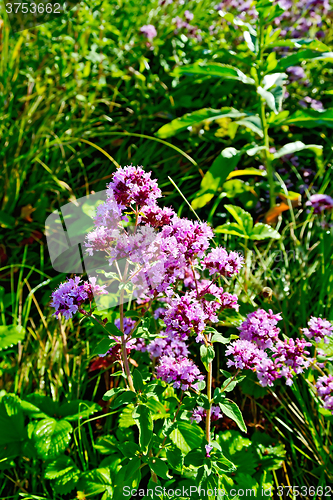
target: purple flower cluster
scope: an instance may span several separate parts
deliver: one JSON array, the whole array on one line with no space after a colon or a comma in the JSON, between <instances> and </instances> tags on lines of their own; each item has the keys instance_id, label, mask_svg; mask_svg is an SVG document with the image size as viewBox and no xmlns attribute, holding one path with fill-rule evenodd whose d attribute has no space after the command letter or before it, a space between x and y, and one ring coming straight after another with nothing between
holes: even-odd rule
<instances>
[{"instance_id":1,"label":"purple flower cluster","mask_svg":"<svg viewBox=\"0 0 333 500\"><path fill-rule=\"evenodd\" d=\"M260 348L264 349L271 348L278 337L280 330L276 325L282 319L280 313L275 315L273 314L272 310L266 311L262 309L253 312L248 315L246 320L238 329L240 332L240 338L243 340L248 340L256 343Z\"/></svg>"},{"instance_id":2,"label":"purple flower cluster","mask_svg":"<svg viewBox=\"0 0 333 500\"><path fill-rule=\"evenodd\" d=\"M165 314L164 319L167 334L173 336L180 336L181 339L185 340L192 334L196 336L196 341L201 343L204 339L203 334L207 323L211 322L215 323L218 322L217 311L226 308L232 308L238 310L237 296L224 292L223 289L213 284L208 288L206 285L201 288L199 282L198 291L196 289L186 293L182 296L177 296L173 298ZM204 295L208 292L216 297L216 300L206 300Z\"/></svg>"},{"instance_id":3,"label":"purple flower cluster","mask_svg":"<svg viewBox=\"0 0 333 500\"><path fill-rule=\"evenodd\" d=\"M331 322L325 319L313 317L311 317L308 323L308 328L302 329L303 334L309 339L314 339L318 343L323 339L325 344L329 343L329 338L333 333L333 327Z\"/></svg>"},{"instance_id":4,"label":"purple flower cluster","mask_svg":"<svg viewBox=\"0 0 333 500\"><path fill-rule=\"evenodd\" d=\"M298 102L299 105L304 108L308 108L309 107L317 111L324 111L323 103L321 101L314 99L309 96L306 96Z\"/></svg>"},{"instance_id":5,"label":"purple flower cluster","mask_svg":"<svg viewBox=\"0 0 333 500\"><path fill-rule=\"evenodd\" d=\"M57 310L52 314L56 316L59 314L63 315L67 319L72 318L74 314L83 309L83 305L93 301L94 295L100 295L109 293L105 290L105 286L96 285L96 278L90 278L88 282L82 282L80 277L74 277L59 285L59 287L51 294L52 300L50 305Z\"/></svg>"},{"instance_id":6,"label":"purple flower cluster","mask_svg":"<svg viewBox=\"0 0 333 500\"><path fill-rule=\"evenodd\" d=\"M200 381L204 380L204 376L201 374L199 369L192 360L186 357L180 357L176 359L174 356L161 356L156 371L157 377L168 383L172 383L174 388L179 389L186 390L191 387L195 388L195 384Z\"/></svg>"},{"instance_id":7,"label":"purple flower cluster","mask_svg":"<svg viewBox=\"0 0 333 500\"><path fill-rule=\"evenodd\" d=\"M132 319L127 317L124 317L123 321L124 331L125 336L127 336L131 333L136 322ZM115 326L120 330L121 329L120 324L120 318L116 318L114 322Z\"/></svg>"},{"instance_id":8,"label":"purple flower cluster","mask_svg":"<svg viewBox=\"0 0 333 500\"><path fill-rule=\"evenodd\" d=\"M175 357L186 357L190 354L187 346L185 342L177 338L163 337L161 338L159 337L150 342L148 346L147 345L147 350L152 358L158 358L163 355Z\"/></svg>"},{"instance_id":9,"label":"purple flower cluster","mask_svg":"<svg viewBox=\"0 0 333 500\"><path fill-rule=\"evenodd\" d=\"M191 21L193 20L194 16L195 15L188 10L187 9L184 13L184 19L178 16L177 17L173 19L173 23L177 26L175 32L176 34L181 30L185 33L191 38L195 38L199 41L203 40L202 39L201 33L200 29L196 26L195 25L191 25Z\"/></svg>"},{"instance_id":10,"label":"purple flower cluster","mask_svg":"<svg viewBox=\"0 0 333 500\"><path fill-rule=\"evenodd\" d=\"M155 27L153 26L155 25L148 24L150 25L145 25L140 28L140 33L144 35L148 40L151 40L157 36L157 32Z\"/></svg>"},{"instance_id":11,"label":"purple flower cluster","mask_svg":"<svg viewBox=\"0 0 333 500\"><path fill-rule=\"evenodd\" d=\"M229 277L233 276L234 274L238 274L243 264L244 260L243 256L238 253L233 251L229 253L222 247L219 247L212 249L210 253L205 256L203 263L203 269L209 269L209 274L219 273L220 274Z\"/></svg>"},{"instance_id":12,"label":"purple flower cluster","mask_svg":"<svg viewBox=\"0 0 333 500\"><path fill-rule=\"evenodd\" d=\"M316 387L318 394L323 400L323 405L325 409L329 410L333 413L333 375L327 375L329 376L324 375L324 376L319 377L316 383Z\"/></svg>"},{"instance_id":13,"label":"purple flower cluster","mask_svg":"<svg viewBox=\"0 0 333 500\"><path fill-rule=\"evenodd\" d=\"M199 423L205 419L206 417L207 412L206 411L203 407L199 406L193 410L192 415L190 418L191 422L195 421ZM211 420L213 421L217 421L218 419L222 418L222 413L220 407L216 405L212 405L211 410Z\"/></svg>"},{"instance_id":14,"label":"purple flower cluster","mask_svg":"<svg viewBox=\"0 0 333 500\"><path fill-rule=\"evenodd\" d=\"M296 338L295 342L291 337L283 342L279 340L272 349L274 353L272 358L276 358L278 367L281 367L280 375L286 377L287 381L286 382L287 385L292 385L293 374L299 374L309 367L312 359L305 357L311 354L305 348L309 346L311 347L311 344L304 339Z\"/></svg>"},{"instance_id":15,"label":"purple flower cluster","mask_svg":"<svg viewBox=\"0 0 333 500\"><path fill-rule=\"evenodd\" d=\"M267 358L266 352L261 349L254 343L248 340L243 340L239 339L231 343L230 343L226 351L226 356L233 356L233 360L228 358L227 365L229 367L234 366L238 369L247 369L254 370L263 360Z\"/></svg>"},{"instance_id":16,"label":"purple flower cluster","mask_svg":"<svg viewBox=\"0 0 333 500\"><path fill-rule=\"evenodd\" d=\"M327 195L323 194L315 194L311 196L310 197L309 201L306 202L306 206L308 206L314 209L314 213L319 214L328 209L333 209L333 198Z\"/></svg>"},{"instance_id":17,"label":"purple flower cluster","mask_svg":"<svg viewBox=\"0 0 333 500\"><path fill-rule=\"evenodd\" d=\"M240 339L233 342L229 345L226 351L226 356L230 357L227 362L228 367L234 366L238 369L249 369L256 372L259 381L262 386L272 386L277 379L282 377L286 377L286 385L292 385L294 376L301 373L310 366L312 360L308 357L310 353L306 349L311 343L299 338L295 340L291 338L283 341L278 338L280 329L275 326L281 318L280 314L274 315L271 310L267 313L265 310L259 309L249 315L239 328L240 332Z\"/></svg>"}]
</instances>

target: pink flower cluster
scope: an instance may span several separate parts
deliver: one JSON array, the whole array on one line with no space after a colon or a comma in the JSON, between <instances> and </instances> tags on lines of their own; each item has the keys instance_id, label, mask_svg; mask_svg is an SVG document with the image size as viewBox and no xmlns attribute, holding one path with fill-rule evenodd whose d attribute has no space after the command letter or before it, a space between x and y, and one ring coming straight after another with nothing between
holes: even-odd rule
<instances>
[{"instance_id":1,"label":"pink flower cluster","mask_svg":"<svg viewBox=\"0 0 333 500\"><path fill-rule=\"evenodd\" d=\"M333 375L327 375L329 376L324 375L324 376L319 377L316 383L316 387L318 394L323 400L324 405L323 403L324 408L329 410L333 412Z\"/></svg>"},{"instance_id":2,"label":"pink flower cluster","mask_svg":"<svg viewBox=\"0 0 333 500\"><path fill-rule=\"evenodd\" d=\"M199 406L193 410L192 415L190 418L191 422L196 421L198 424L206 418L207 411L204 408ZM222 418L222 413L220 407L215 405L212 405L211 410L211 419L212 421L216 421L221 418Z\"/></svg>"},{"instance_id":3,"label":"pink flower cluster","mask_svg":"<svg viewBox=\"0 0 333 500\"><path fill-rule=\"evenodd\" d=\"M185 390L195 386L197 382L204 380L204 376L201 374L199 369L192 360L186 357L180 357L176 358L173 356L162 356L159 360L156 370L157 377L168 383L172 383L174 388Z\"/></svg>"},{"instance_id":4,"label":"pink flower cluster","mask_svg":"<svg viewBox=\"0 0 333 500\"><path fill-rule=\"evenodd\" d=\"M289 338L283 341L279 338L280 329L276 325L281 318L280 314L274 315L272 311L267 312L259 309L248 315L246 320L239 326L240 339L230 343L226 350L227 362L228 367L233 366L238 369L249 369L256 372L259 381L262 386L272 386L277 379L285 377L287 385L292 385L294 376L301 373L310 366L314 360L310 357L310 353L306 348L313 345L304 338ZM333 331L333 327L330 322L324 319L312 317L308 324L309 328L302 329L305 336L318 342L323 338L328 340Z\"/></svg>"}]
</instances>

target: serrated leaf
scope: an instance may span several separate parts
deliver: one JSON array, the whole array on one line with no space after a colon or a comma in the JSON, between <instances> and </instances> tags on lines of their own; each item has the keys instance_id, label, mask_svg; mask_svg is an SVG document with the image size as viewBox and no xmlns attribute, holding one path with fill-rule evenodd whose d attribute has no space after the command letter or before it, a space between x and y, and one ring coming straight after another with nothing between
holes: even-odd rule
<instances>
[{"instance_id":1,"label":"serrated leaf","mask_svg":"<svg viewBox=\"0 0 333 500\"><path fill-rule=\"evenodd\" d=\"M58 421L52 418L39 420L38 423L32 422L28 424L28 433L32 440L39 456L43 459L51 459L56 457L60 454L64 452L69 443L73 429L69 422L62 420Z\"/></svg>"},{"instance_id":2,"label":"serrated leaf","mask_svg":"<svg viewBox=\"0 0 333 500\"><path fill-rule=\"evenodd\" d=\"M22 446L27 437L24 424L24 416L21 407L19 398L13 394L5 394L1 397L0 406L0 460L7 458L13 458L17 456L21 453Z\"/></svg>"},{"instance_id":3,"label":"serrated leaf","mask_svg":"<svg viewBox=\"0 0 333 500\"><path fill-rule=\"evenodd\" d=\"M113 491L112 486L112 482L110 474L110 469L105 467L106 468L101 468L95 469L82 473L81 477L77 486L78 491L83 492L85 496L93 498L98 494L107 493L108 498L113 498L112 495Z\"/></svg>"},{"instance_id":4,"label":"serrated leaf","mask_svg":"<svg viewBox=\"0 0 333 500\"><path fill-rule=\"evenodd\" d=\"M54 489L60 494L67 494L75 488L80 476L81 472L71 458L67 456L60 456L57 460L50 463L48 465L45 472L45 478L51 480L53 484Z\"/></svg>"}]
</instances>

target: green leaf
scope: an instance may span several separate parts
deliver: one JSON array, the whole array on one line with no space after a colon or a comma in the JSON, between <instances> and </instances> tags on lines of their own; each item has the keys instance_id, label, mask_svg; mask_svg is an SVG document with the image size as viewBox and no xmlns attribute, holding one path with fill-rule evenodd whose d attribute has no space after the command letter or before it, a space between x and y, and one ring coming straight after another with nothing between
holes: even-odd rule
<instances>
[{"instance_id":1,"label":"green leaf","mask_svg":"<svg viewBox=\"0 0 333 500\"><path fill-rule=\"evenodd\" d=\"M248 128L258 135L261 138L263 138L263 132L260 117L256 115L254 116L248 116L239 120L236 121L237 124L245 127Z\"/></svg>"},{"instance_id":2,"label":"green leaf","mask_svg":"<svg viewBox=\"0 0 333 500\"><path fill-rule=\"evenodd\" d=\"M183 466L183 456L181 451L178 447L173 449L167 449L166 452L167 461L170 466L177 471L181 471Z\"/></svg>"},{"instance_id":3,"label":"green leaf","mask_svg":"<svg viewBox=\"0 0 333 500\"><path fill-rule=\"evenodd\" d=\"M164 479L169 479L168 474L168 467L166 462L159 458L152 457L149 461L149 466L152 471L159 477L163 478Z\"/></svg>"},{"instance_id":4,"label":"green leaf","mask_svg":"<svg viewBox=\"0 0 333 500\"><path fill-rule=\"evenodd\" d=\"M228 417L235 421L240 429L244 432L247 432L247 429L243 419L242 413L236 403L228 399L223 399L223 403L219 403L222 412Z\"/></svg>"},{"instance_id":5,"label":"green leaf","mask_svg":"<svg viewBox=\"0 0 333 500\"><path fill-rule=\"evenodd\" d=\"M244 233L249 235L253 227L253 220L249 212L248 212L237 206L233 205L225 205L225 207L233 217L241 228L243 228L244 232Z\"/></svg>"},{"instance_id":6,"label":"green leaf","mask_svg":"<svg viewBox=\"0 0 333 500\"><path fill-rule=\"evenodd\" d=\"M136 393L132 391L128 390L122 392L116 396L116 397L112 402L110 406L111 409L115 409L125 404L128 405L128 404L133 402L136 398ZM104 395L103 398L104 399L106 395Z\"/></svg>"},{"instance_id":7,"label":"green leaf","mask_svg":"<svg viewBox=\"0 0 333 500\"><path fill-rule=\"evenodd\" d=\"M15 217L12 216L5 212L1 210L0 211L0 226L2 226L8 228L13 228L15 225L15 221L16 221Z\"/></svg>"},{"instance_id":8,"label":"green leaf","mask_svg":"<svg viewBox=\"0 0 333 500\"><path fill-rule=\"evenodd\" d=\"M321 173L323 166L322 155L323 157L323 146L319 145L311 144L307 145L300 141L294 141L296 142L289 143L282 147L277 152L273 154L274 159L277 159L285 155L305 150L308 150L314 153L315 155L317 166Z\"/></svg>"},{"instance_id":9,"label":"green leaf","mask_svg":"<svg viewBox=\"0 0 333 500\"><path fill-rule=\"evenodd\" d=\"M235 109L230 107L226 107L219 110L209 108L205 108L186 114L180 118L174 119L170 123L163 126L155 133L156 136L163 139L171 137L191 127L197 126L204 122L210 122L221 118L230 117L240 118L246 115L246 113L242 113Z\"/></svg>"},{"instance_id":10,"label":"green leaf","mask_svg":"<svg viewBox=\"0 0 333 500\"><path fill-rule=\"evenodd\" d=\"M200 346L200 353L201 359L207 371L209 367L209 365L213 360L215 356L214 346L207 346L204 344Z\"/></svg>"},{"instance_id":11,"label":"green leaf","mask_svg":"<svg viewBox=\"0 0 333 500\"><path fill-rule=\"evenodd\" d=\"M65 495L71 492L76 486L80 476L81 472L70 457L64 455L60 457L56 460L48 464L45 473L45 478L50 480L53 482L53 486L57 493Z\"/></svg>"},{"instance_id":12,"label":"green leaf","mask_svg":"<svg viewBox=\"0 0 333 500\"><path fill-rule=\"evenodd\" d=\"M147 453L149 446L153 436L153 422L152 415L150 410L147 406L143 405L138 405L140 406L136 407L132 415L132 416L136 423L139 429L139 444L141 449L143 453Z\"/></svg>"},{"instance_id":13,"label":"green leaf","mask_svg":"<svg viewBox=\"0 0 333 500\"><path fill-rule=\"evenodd\" d=\"M8 326L0 326L0 350L1 350L16 344L24 339L25 334L25 330L22 326L16 325L12 325Z\"/></svg>"},{"instance_id":14,"label":"green leaf","mask_svg":"<svg viewBox=\"0 0 333 500\"><path fill-rule=\"evenodd\" d=\"M230 342L230 339L228 338L223 337L222 334L218 333L215 333L212 338L211 340L213 343L216 342L224 344L226 344Z\"/></svg>"},{"instance_id":15,"label":"green leaf","mask_svg":"<svg viewBox=\"0 0 333 500\"><path fill-rule=\"evenodd\" d=\"M174 71L174 76L188 75L199 76L209 76L221 78L221 79L236 80L246 84L254 85L255 83L254 79L247 76L241 71L237 68L229 65L218 63L197 63L193 64L187 65L177 67Z\"/></svg>"},{"instance_id":16,"label":"green leaf","mask_svg":"<svg viewBox=\"0 0 333 500\"><path fill-rule=\"evenodd\" d=\"M249 237L242 227L235 223L229 223L231 222L224 224L216 227L214 230L215 233L220 233L234 235L238 236L242 238L248 239Z\"/></svg>"},{"instance_id":17,"label":"green leaf","mask_svg":"<svg viewBox=\"0 0 333 500\"><path fill-rule=\"evenodd\" d=\"M231 147L223 150L219 156L215 160L210 168L206 173L201 182L200 190L197 194L196 198L192 201L192 206L195 210L204 206L213 198L219 188L227 178L230 173L236 168L241 156L241 152Z\"/></svg>"},{"instance_id":18,"label":"green leaf","mask_svg":"<svg viewBox=\"0 0 333 500\"><path fill-rule=\"evenodd\" d=\"M116 395L117 395L125 391L126 389L117 387L119 388L113 388L105 393L103 396L103 400L106 401L107 401L112 398Z\"/></svg>"},{"instance_id":19,"label":"green leaf","mask_svg":"<svg viewBox=\"0 0 333 500\"><path fill-rule=\"evenodd\" d=\"M144 389L144 384L142 376L139 370L137 369L136 368L133 372L133 380L134 388L138 391L142 392Z\"/></svg>"},{"instance_id":20,"label":"green leaf","mask_svg":"<svg viewBox=\"0 0 333 500\"><path fill-rule=\"evenodd\" d=\"M286 125L294 125L308 128L312 128L316 126L320 127L325 126L333 128L333 109L328 109L322 112L309 109L299 110L294 113L288 118L283 120L281 124Z\"/></svg>"},{"instance_id":21,"label":"green leaf","mask_svg":"<svg viewBox=\"0 0 333 500\"><path fill-rule=\"evenodd\" d=\"M115 341L110 339L110 338L105 337L107 338L102 339L95 347L92 352L91 356L93 357L99 355L105 355L110 348L114 345L115 345Z\"/></svg>"},{"instance_id":22,"label":"green leaf","mask_svg":"<svg viewBox=\"0 0 333 500\"><path fill-rule=\"evenodd\" d=\"M138 455L140 454L140 450L139 446L136 443L130 441L123 443L119 443L119 449L124 456L130 458L135 457L133 456Z\"/></svg>"},{"instance_id":23,"label":"green leaf","mask_svg":"<svg viewBox=\"0 0 333 500\"><path fill-rule=\"evenodd\" d=\"M64 452L69 443L72 431L72 427L67 421L63 420L58 421L52 418L46 418L48 419L43 419L38 422L30 422L28 425L28 435L32 440L39 456L43 459L52 459Z\"/></svg>"},{"instance_id":24,"label":"green leaf","mask_svg":"<svg viewBox=\"0 0 333 500\"><path fill-rule=\"evenodd\" d=\"M324 52L318 55L318 52L310 49L304 49L306 50L301 50L295 53L285 57L281 58L278 62L275 70L279 71L283 71L288 67L297 65L301 62L308 60L328 60L333 59L333 52Z\"/></svg>"},{"instance_id":25,"label":"green leaf","mask_svg":"<svg viewBox=\"0 0 333 500\"><path fill-rule=\"evenodd\" d=\"M183 421L178 421L176 428L172 430L170 434L170 438L176 447L180 449L183 453L187 453L193 449L200 447L204 436L202 429L195 423L190 424L190 423Z\"/></svg>"},{"instance_id":26,"label":"green leaf","mask_svg":"<svg viewBox=\"0 0 333 500\"><path fill-rule=\"evenodd\" d=\"M104 493L108 494L107 498L113 498L112 480L110 474L110 469L105 467L91 470L86 472L82 474L77 486L78 491L84 493L85 497L96 498L96 494L97 495Z\"/></svg>"},{"instance_id":27,"label":"green leaf","mask_svg":"<svg viewBox=\"0 0 333 500\"><path fill-rule=\"evenodd\" d=\"M280 233L267 224L261 223L256 223L251 232L250 237L251 240L261 240L269 238L276 239L280 239L281 237Z\"/></svg>"},{"instance_id":28,"label":"green leaf","mask_svg":"<svg viewBox=\"0 0 333 500\"><path fill-rule=\"evenodd\" d=\"M15 394L5 394L1 397L0 404L0 460L7 458L13 458L21 454L22 446L27 437L24 422L24 416L21 407L20 400Z\"/></svg>"}]
</instances>

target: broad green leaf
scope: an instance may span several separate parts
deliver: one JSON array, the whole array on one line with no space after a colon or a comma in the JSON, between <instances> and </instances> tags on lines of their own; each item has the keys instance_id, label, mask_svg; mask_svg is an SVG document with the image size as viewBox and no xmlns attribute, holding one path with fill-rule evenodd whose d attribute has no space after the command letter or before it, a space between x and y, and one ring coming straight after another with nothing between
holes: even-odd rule
<instances>
[{"instance_id":1,"label":"broad green leaf","mask_svg":"<svg viewBox=\"0 0 333 500\"><path fill-rule=\"evenodd\" d=\"M84 492L85 497L92 498L97 498L95 496L103 493L107 493L107 498L113 498L112 480L110 474L110 469L105 467L105 468L94 469L86 472L82 474L77 486L78 492Z\"/></svg>"},{"instance_id":2,"label":"broad green leaf","mask_svg":"<svg viewBox=\"0 0 333 500\"><path fill-rule=\"evenodd\" d=\"M15 395L10 393L2 395L0 402L0 460L7 458L13 458L21 454L22 446L27 437L24 422L24 416L21 408L20 399Z\"/></svg>"},{"instance_id":3,"label":"broad green leaf","mask_svg":"<svg viewBox=\"0 0 333 500\"><path fill-rule=\"evenodd\" d=\"M253 226L253 220L250 214L250 213L235 205L225 205L225 207L239 225L239 226L243 228L246 234L250 234L251 231Z\"/></svg>"},{"instance_id":4,"label":"broad green leaf","mask_svg":"<svg viewBox=\"0 0 333 500\"><path fill-rule=\"evenodd\" d=\"M118 395L116 397L112 402L110 406L111 409L115 409L125 404L128 405L128 404L133 402L136 398L136 393L132 391L128 390L122 392ZM103 398L104 399L106 395L104 395Z\"/></svg>"},{"instance_id":5,"label":"broad green leaf","mask_svg":"<svg viewBox=\"0 0 333 500\"><path fill-rule=\"evenodd\" d=\"M194 112L188 113L181 117L173 120L169 123L161 127L155 134L158 137L163 139L171 137L191 127L197 126L204 122L210 122L222 118L230 117L231 118L240 118L246 116L246 113L240 112L233 108L228 107L219 109L204 108Z\"/></svg>"},{"instance_id":6,"label":"broad green leaf","mask_svg":"<svg viewBox=\"0 0 333 500\"><path fill-rule=\"evenodd\" d=\"M189 422L181 421L177 421L177 427L171 432L170 437L175 446L185 453L187 453L193 449L200 447L204 436L202 429L195 423L190 424Z\"/></svg>"},{"instance_id":7,"label":"broad green leaf","mask_svg":"<svg viewBox=\"0 0 333 500\"><path fill-rule=\"evenodd\" d=\"M178 471L182 469L183 465L183 456L180 449L179 448L175 448L173 449L167 449L166 452L167 459L169 466Z\"/></svg>"},{"instance_id":8,"label":"broad green leaf","mask_svg":"<svg viewBox=\"0 0 333 500\"><path fill-rule=\"evenodd\" d=\"M67 494L75 488L79 479L81 472L71 458L67 456L63 455L56 460L48 464L45 473L45 478L50 480L53 482L53 486L57 493L64 495Z\"/></svg>"},{"instance_id":9,"label":"broad green leaf","mask_svg":"<svg viewBox=\"0 0 333 500\"><path fill-rule=\"evenodd\" d=\"M200 346L200 356L203 363L207 371L209 366L209 365L213 360L215 356L214 346L207 346L204 344Z\"/></svg>"},{"instance_id":10,"label":"broad green leaf","mask_svg":"<svg viewBox=\"0 0 333 500\"><path fill-rule=\"evenodd\" d=\"M326 126L332 128L333 128L333 109L328 109L322 112L309 109L299 110L294 113L288 118L283 120L280 124L287 125L294 125L309 128Z\"/></svg>"},{"instance_id":11,"label":"broad green leaf","mask_svg":"<svg viewBox=\"0 0 333 500\"><path fill-rule=\"evenodd\" d=\"M196 197L192 202L192 206L195 210L204 206L213 198L219 188L228 177L228 175L236 168L241 156L241 152L231 147L223 150L220 155L216 158L211 167L206 173L201 182L201 188Z\"/></svg>"},{"instance_id":12,"label":"broad green leaf","mask_svg":"<svg viewBox=\"0 0 333 500\"><path fill-rule=\"evenodd\" d=\"M103 400L106 401L107 401L117 395L125 391L127 389L121 388L112 388L112 389L106 392L103 396Z\"/></svg>"},{"instance_id":13,"label":"broad green leaf","mask_svg":"<svg viewBox=\"0 0 333 500\"><path fill-rule=\"evenodd\" d=\"M144 384L142 376L139 370L137 369L135 369L133 373L133 383L136 390L142 392L144 388Z\"/></svg>"},{"instance_id":14,"label":"broad green leaf","mask_svg":"<svg viewBox=\"0 0 333 500\"><path fill-rule=\"evenodd\" d=\"M278 62L275 70L279 71L283 71L288 67L297 65L301 62L308 60L333 60L333 52L327 52L319 53L310 49L304 49L306 50L301 50L295 53L285 57L281 58Z\"/></svg>"},{"instance_id":15,"label":"broad green leaf","mask_svg":"<svg viewBox=\"0 0 333 500\"><path fill-rule=\"evenodd\" d=\"M152 471L159 477L163 478L164 479L169 479L168 474L168 466L166 462L159 458L157 458L153 457L153 458L149 460L149 466Z\"/></svg>"},{"instance_id":16,"label":"broad green leaf","mask_svg":"<svg viewBox=\"0 0 333 500\"><path fill-rule=\"evenodd\" d=\"M285 155L290 154L301 151L307 150L312 151L315 155L317 165L320 172L322 171L323 165L322 157L323 155L323 146L319 145L311 144L307 145L300 141L294 141L296 142L289 143L282 147L277 152L273 154L274 159L277 159Z\"/></svg>"},{"instance_id":17,"label":"broad green leaf","mask_svg":"<svg viewBox=\"0 0 333 500\"><path fill-rule=\"evenodd\" d=\"M223 399L223 403L219 403L222 412L228 417L235 421L240 429L244 432L247 432L247 429L243 419L242 413L236 403L228 399Z\"/></svg>"},{"instance_id":18,"label":"broad green leaf","mask_svg":"<svg viewBox=\"0 0 333 500\"><path fill-rule=\"evenodd\" d=\"M260 117L256 116L248 116L244 118L235 122L236 123L250 129L260 137L263 138L263 134Z\"/></svg>"},{"instance_id":19,"label":"broad green leaf","mask_svg":"<svg viewBox=\"0 0 333 500\"><path fill-rule=\"evenodd\" d=\"M48 419L43 419L37 422L30 422L28 425L28 434L35 446L37 452L40 457L45 460L54 458L64 452L70 441L72 430L72 426L66 420L56 420L53 418L46 418Z\"/></svg>"},{"instance_id":20,"label":"broad green leaf","mask_svg":"<svg viewBox=\"0 0 333 500\"><path fill-rule=\"evenodd\" d=\"M254 79L247 76L241 71L237 68L229 65L218 63L197 63L189 65L180 66L175 69L174 74L176 76L184 75L205 76L211 76L220 78L225 79L236 80L246 84L254 85L255 83Z\"/></svg>"},{"instance_id":21,"label":"broad green leaf","mask_svg":"<svg viewBox=\"0 0 333 500\"><path fill-rule=\"evenodd\" d=\"M261 240L269 238L276 239L280 239L281 237L280 233L267 224L261 223L256 223L251 232L250 237L251 240Z\"/></svg>"},{"instance_id":22,"label":"broad green leaf","mask_svg":"<svg viewBox=\"0 0 333 500\"><path fill-rule=\"evenodd\" d=\"M135 421L139 429L139 444L141 449L143 453L147 453L150 442L153 436L153 422L152 415L150 410L147 406L143 405L138 405L140 406L136 407L132 415L132 417Z\"/></svg>"},{"instance_id":23,"label":"broad green leaf","mask_svg":"<svg viewBox=\"0 0 333 500\"><path fill-rule=\"evenodd\" d=\"M220 233L234 235L242 238L247 239L249 238L248 234L244 231L244 228L235 223L229 223L231 222L224 224L216 227L214 230L215 233Z\"/></svg>"},{"instance_id":24,"label":"broad green leaf","mask_svg":"<svg viewBox=\"0 0 333 500\"><path fill-rule=\"evenodd\" d=\"M25 334L25 330L22 326L16 325L12 325L8 326L0 326L0 350L1 350L16 344L24 339Z\"/></svg>"},{"instance_id":25,"label":"broad green leaf","mask_svg":"<svg viewBox=\"0 0 333 500\"><path fill-rule=\"evenodd\" d=\"M224 344L226 344L230 342L230 339L228 338L223 337L222 334L218 333L215 333L212 338L211 341L212 343L216 342Z\"/></svg>"},{"instance_id":26,"label":"broad green leaf","mask_svg":"<svg viewBox=\"0 0 333 500\"><path fill-rule=\"evenodd\" d=\"M115 341L110 339L111 338L106 337L99 342L98 343L93 350L91 356L93 357L99 355L105 355L110 348L114 345L115 345Z\"/></svg>"},{"instance_id":27,"label":"broad green leaf","mask_svg":"<svg viewBox=\"0 0 333 500\"><path fill-rule=\"evenodd\" d=\"M249 168L241 170L236 170L232 172L228 175L227 180L229 180L235 177L241 176L245 176L252 175L259 176L263 177L267 175L266 171L265 170L261 170L254 168L250 167L252 168Z\"/></svg>"}]
</instances>

